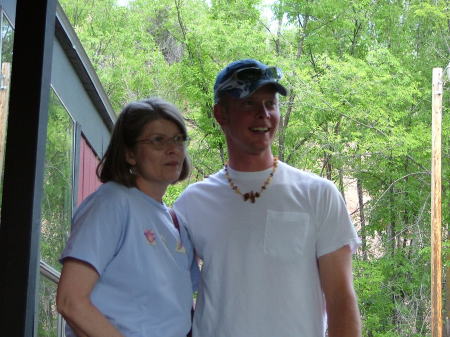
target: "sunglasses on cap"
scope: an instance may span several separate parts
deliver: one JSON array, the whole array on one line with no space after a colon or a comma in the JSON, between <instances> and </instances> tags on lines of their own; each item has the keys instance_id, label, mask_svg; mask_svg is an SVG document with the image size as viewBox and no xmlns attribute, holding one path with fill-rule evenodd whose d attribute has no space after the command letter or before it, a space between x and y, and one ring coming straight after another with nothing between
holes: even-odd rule
<instances>
[{"instance_id":1,"label":"sunglasses on cap","mask_svg":"<svg viewBox=\"0 0 450 337\"><path fill-rule=\"evenodd\" d=\"M216 91L218 92L229 86L232 83L237 81L248 82L256 82L262 80L272 80L277 81L282 78L282 74L281 70L277 67L268 67L263 69L256 67L248 67L246 68L242 68L235 71L230 77L217 87Z\"/></svg>"}]
</instances>

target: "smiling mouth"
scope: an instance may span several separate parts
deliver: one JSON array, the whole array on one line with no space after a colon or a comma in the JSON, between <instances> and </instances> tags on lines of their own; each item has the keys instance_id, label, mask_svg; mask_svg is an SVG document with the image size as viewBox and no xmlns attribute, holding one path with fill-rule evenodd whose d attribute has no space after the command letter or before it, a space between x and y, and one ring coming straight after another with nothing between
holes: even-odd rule
<instances>
[{"instance_id":1,"label":"smiling mouth","mask_svg":"<svg viewBox=\"0 0 450 337\"><path fill-rule=\"evenodd\" d=\"M260 133L265 133L270 131L270 128L268 127L254 127L249 129L251 130L249 131Z\"/></svg>"}]
</instances>

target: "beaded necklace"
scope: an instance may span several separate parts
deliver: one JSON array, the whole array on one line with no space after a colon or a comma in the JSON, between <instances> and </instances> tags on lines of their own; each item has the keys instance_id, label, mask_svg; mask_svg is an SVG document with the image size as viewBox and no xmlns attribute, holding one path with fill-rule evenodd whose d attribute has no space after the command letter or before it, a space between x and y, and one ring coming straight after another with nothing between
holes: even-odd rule
<instances>
[{"instance_id":1,"label":"beaded necklace","mask_svg":"<svg viewBox=\"0 0 450 337\"><path fill-rule=\"evenodd\" d=\"M244 194L240 191L239 187L235 184L229 174L228 170L228 166L229 165L225 164L224 169L226 178L227 178L230 188L236 193L242 196L244 202L247 201L251 201L251 203L255 203L257 197L258 199L262 193L267 187L270 183L272 179L277 168L278 162L278 158L274 156L272 170L268 177L263 183L260 188L259 192L254 192L252 189L251 191Z\"/></svg>"}]
</instances>

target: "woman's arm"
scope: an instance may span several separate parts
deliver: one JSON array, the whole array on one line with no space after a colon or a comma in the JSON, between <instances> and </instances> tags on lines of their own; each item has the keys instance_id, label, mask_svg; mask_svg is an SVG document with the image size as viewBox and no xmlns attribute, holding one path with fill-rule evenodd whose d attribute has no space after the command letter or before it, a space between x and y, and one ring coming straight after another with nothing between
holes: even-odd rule
<instances>
[{"instance_id":1,"label":"woman's arm","mask_svg":"<svg viewBox=\"0 0 450 337\"><path fill-rule=\"evenodd\" d=\"M58 285L56 302L58 311L64 318L78 337L124 337L95 306L90 302L90 295L99 277L97 271L89 264L73 258L65 258L60 280Z\"/></svg>"}]
</instances>

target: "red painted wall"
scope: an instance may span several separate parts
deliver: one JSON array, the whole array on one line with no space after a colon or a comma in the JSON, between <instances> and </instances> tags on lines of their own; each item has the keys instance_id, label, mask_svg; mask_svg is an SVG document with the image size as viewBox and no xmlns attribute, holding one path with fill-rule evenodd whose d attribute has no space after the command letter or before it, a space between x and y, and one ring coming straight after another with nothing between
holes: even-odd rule
<instances>
[{"instance_id":1,"label":"red painted wall","mask_svg":"<svg viewBox=\"0 0 450 337\"><path fill-rule=\"evenodd\" d=\"M100 160L95 153L84 137L82 136L80 145L79 178L77 202L77 206L90 194L96 190L101 184L100 180L96 177L96 168Z\"/></svg>"}]
</instances>

